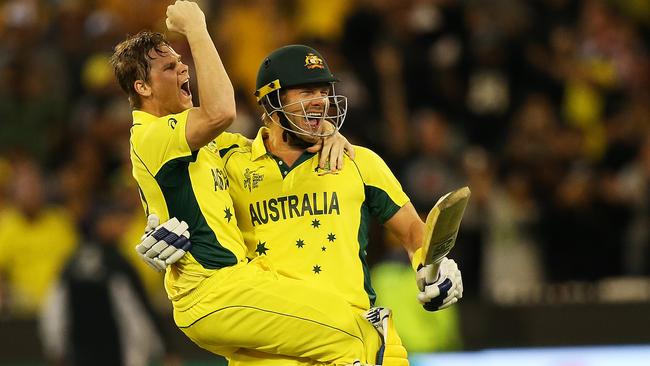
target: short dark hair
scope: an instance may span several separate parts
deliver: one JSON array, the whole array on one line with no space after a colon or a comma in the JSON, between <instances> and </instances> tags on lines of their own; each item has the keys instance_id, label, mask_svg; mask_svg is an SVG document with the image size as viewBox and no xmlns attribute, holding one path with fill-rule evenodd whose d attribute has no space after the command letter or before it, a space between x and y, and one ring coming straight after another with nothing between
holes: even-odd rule
<instances>
[{"instance_id":1,"label":"short dark hair","mask_svg":"<svg viewBox=\"0 0 650 366\"><path fill-rule=\"evenodd\" d=\"M156 32L146 31L142 31L133 36L129 36L115 47L114 52L110 59L114 72L120 86L128 96L131 107L136 109L141 107L141 101L140 96L133 87L136 80L149 81L150 61L149 51L153 49L159 54L163 53L161 46L170 46L164 34Z\"/></svg>"}]
</instances>

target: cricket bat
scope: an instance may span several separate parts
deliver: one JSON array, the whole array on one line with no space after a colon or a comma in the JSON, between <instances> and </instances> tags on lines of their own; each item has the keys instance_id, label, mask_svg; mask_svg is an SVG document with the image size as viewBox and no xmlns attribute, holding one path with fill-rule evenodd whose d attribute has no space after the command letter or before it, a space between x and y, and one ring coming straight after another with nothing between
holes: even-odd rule
<instances>
[{"instance_id":1,"label":"cricket bat","mask_svg":"<svg viewBox=\"0 0 650 366\"><path fill-rule=\"evenodd\" d=\"M471 192L468 187L464 187L448 193L440 198L428 214L425 225L425 229L422 248L422 264L426 266L430 264L439 265L443 258L448 254L455 244L459 229ZM435 274L438 268L435 268Z\"/></svg>"}]
</instances>

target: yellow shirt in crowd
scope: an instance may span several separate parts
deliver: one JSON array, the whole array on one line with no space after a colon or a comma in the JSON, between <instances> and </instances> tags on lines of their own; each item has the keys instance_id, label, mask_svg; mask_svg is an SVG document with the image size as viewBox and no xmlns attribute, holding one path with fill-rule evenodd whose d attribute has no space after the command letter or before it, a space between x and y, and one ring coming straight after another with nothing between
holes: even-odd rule
<instances>
[{"instance_id":1,"label":"yellow shirt in crowd","mask_svg":"<svg viewBox=\"0 0 650 366\"><path fill-rule=\"evenodd\" d=\"M31 220L25 217L21 212L16 209L8 208L0 214L0 275L8 282L10 299L10 305L13 311L31 316L38 312L46 296L51 285L56 281L66 261L78 244L78 236L73 220L65 210L57 208L45 208L38 216Z\"/></svg>"}]
</instances>

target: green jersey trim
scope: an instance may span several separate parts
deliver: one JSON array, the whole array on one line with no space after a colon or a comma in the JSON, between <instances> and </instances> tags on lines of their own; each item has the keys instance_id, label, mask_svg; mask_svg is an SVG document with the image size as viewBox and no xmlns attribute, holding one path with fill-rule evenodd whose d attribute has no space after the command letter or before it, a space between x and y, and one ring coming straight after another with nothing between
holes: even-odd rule
<instances>
[{"instance_id":1,"label":"green jersey trim","mask_svg":"<svg viewBox=\"0 0 650 366\"><path fill-rule=\"evenodd\" d=\"M155 176L157 182L163 194L170 217L175 217L186 222L189 226L192 247L190 251L197 262L207 269L217 269L237 264L237 258L232 252L220 244L214 232L209 226L200 208L192 187L188 167L189 163L196 160L199 151L195 151L190 155L170 160L163 165Z\"/></svg>"},{"instance_id":2,"label":"green jersey trim","mask_svg":"<svg viewBox=\"0 0 650 366\"><path fill-rule=\"evenodd\" d=\"M370 270L367 261L368 234L371 217L375 217L383 224L395 214L401 208L392 201L386 192L376 187L364 185L366 199L362 205L360 218L358 239L359 245L359 257L362 264L364 276L364 288L368 296L370 302L370 306L374 306L376 298L376 293L371 283Z\"/></svg>"},{"instance_id":3,"label":"green jersey trim","mask_svg":"<svg viewBox=\"0 0 650 366\"><path fill-rule=\"evenodd\" d=\"M237 144L233 144L230 146L219 150L219 154L222 158L231 150L235 148L241 147Z\"/></svg>"},{"instance_id":4,"label":"green jersey trim","mask_svg":"<svg viewBox=\"0 0 650 366\"><path fill-rule=\"evenodd\" d=\"M371 216L369 209L365 201L361 207L361 211L358 235L359 251L359 258L362 265L364 277L364 289L368 296L369 301L371 308L374 304L376 299L376 293L372 286L370 272L367 260L367 250L369 239L368 235Z\"/></svg>"},{"instance_id":5,"label":"green jersey trim","mask_svg":"<svg viewBox=\"0 0 650 366\"><path fill-rule=\"evenodd\" d=\"M361 211L358 236L359 250L359 257L362 265L364 276L364 288L368 296L370 302L370 306L374 306L376 298L376 292L372 286L370 272L366 257L367 257L368 238L369 228L371 217L375 217L383 224L391 218L401 208L390 197L385 191L377 187L367 185L356 162L352 161L364 185L365 199L361 207Z\"/></svg>"},{"instance_id":6,"label":"green jersey trim","mask_svg":"<svg viewBox=\"0 0 650 366\"><path fill-rule=\"evenodd\" d=\"M276 162L283 178L287 176L291 170L299 166L299 165L313 157L317 153L312 153L304 151L291 167L285 162L280 158L270 153L267 154L272 157Z\"/></svg>"},{"instance_id":7,"label":"green jersey trim","mask_svg":"<svg viewBox=\"0 0 650 366\"><path fill-rule=\"evenodd\" d=\"M394 214L398 212L400 208L390 197L384 190L373 186L366 185L365 188L366 200L371 215L380 221L382 225L391 218Z\"/></svg>"},{"instance_id":8,"label":"green jersey trim","mask_svg":"<svg viewBox=\"0 0 650 366\"><path fill-rule=\"evenodd\" d=\"M139 184L139 183L136 182L137 188L141 199L145 206L145 213L147 217L150 215L149 204L144 193ZM155 177L151 172L148 167L144 162L135 149L132 142L130 142L130 146L133 153L136 157L141 163L142 165L151 176L155 178Z\"/></svg>"}]
</instances>

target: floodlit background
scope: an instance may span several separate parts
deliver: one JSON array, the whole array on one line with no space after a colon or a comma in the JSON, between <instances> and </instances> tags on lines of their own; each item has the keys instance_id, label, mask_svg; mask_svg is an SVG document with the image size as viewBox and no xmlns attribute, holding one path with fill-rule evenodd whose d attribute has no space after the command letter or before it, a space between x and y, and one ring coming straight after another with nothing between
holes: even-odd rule
<instances>
[{"instance_id":1,"label":"floodlit background","mask_svg":"<svg viewBox=\"0 0 650 366\"><path fill-rule=\"evenodd\" d=\"M206 14L211 33L237 92L238 118L231 129L253 138L261 113L252 96L258 64L273 48L292 43L304 43L319 49L340 81L337 89L349 98L350 109L342 131L348 138L379 153L397 175L418 210L425 214L443 193L467 184L474 191L453 256L459 263L464 275L465 299L454 308L433 314L424 312L416 302L413 275L405 256L379 226L373 227L369 258L380 303L395 309L397 325L416 365L640 365L650 358L647 347L617 348L650 342L650 0L219 0L199 1ZM160 277L139 261L132 249L146 224L128 162L129 105L115 82L107 61L116 43L144 28L163 31L166 0L0 0L0 365L57 365L58 355L72 343L84 347L107 365L117 365L102 349L126 350L125 344L138 344L137 364L220 365L223 361L198 349L174 327ZM56 281L99 266L100 258L111 258L105 272L88 283L72 283L82 296L70 304L56 303ZM52 332L52 323L64 319L98 335L81 340ZM188 45L177 34L168 34L176 50L192 65ZM118 311L107 290L117 282L135 296L119 296ZM138 342L120 337L124 311ZM577 346L569 358L551 358L568 350L543 347ZM521 362L519 351L539 361Z\"/></svg>"}]
</instances>

